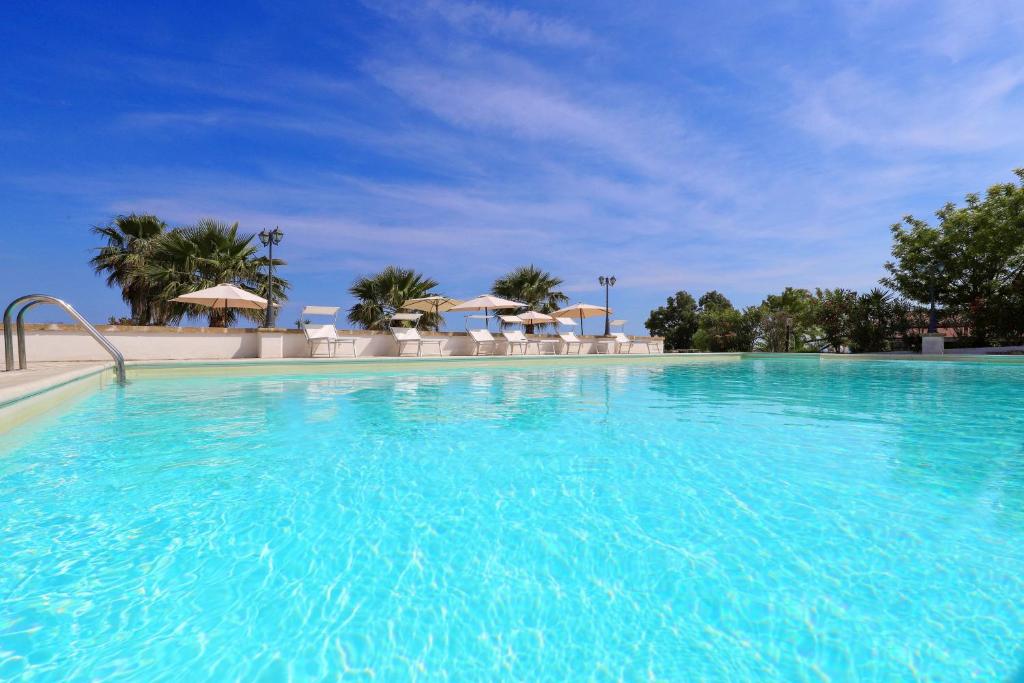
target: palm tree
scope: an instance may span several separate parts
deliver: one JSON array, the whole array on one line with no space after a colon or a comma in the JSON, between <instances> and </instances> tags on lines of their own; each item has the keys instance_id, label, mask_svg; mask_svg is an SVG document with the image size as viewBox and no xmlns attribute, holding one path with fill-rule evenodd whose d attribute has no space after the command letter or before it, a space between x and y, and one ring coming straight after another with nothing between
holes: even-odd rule
<instances>
[{"instance_id":1,"label":"palm tree","mask_svg":"<svg viewBox=\"0 0 1024 683\"><path fill-rule=\"evenodd\" d=\"M371 276L362 276L355 280L349 289L349 293L359 301L349 309L347 316L349 322L369 330L387 330L391 318L406 300L428 296L432 294L431 290L438 286L438 282L412 270L388 265L384 270ZM440 316L427 312L419 319L418 326L422 329L438 329L444 320Z\"/></svg>"},{"instance_id":2,"label":"palm tree","mask_svg":"<svg viewBox=\"0 0 1024 683\"><path fill-rule=\"evenodd\" d=\"M155 240L166 232L166 224L154 215L133 213L128 215L119 215L107 225L93 227L92 232L106 239L106 245L98 248L97 253L89 262L97 274L106 274L106 286L120 288L123 300L129 305L131 325L163 324L154 305L157 301L152 283L143 275Z\"/></svg>"},{"instance_id":3,"label":"palm tree","mask_svg":"<svg viewBox=\"0 0 1024 683\"><path fill-rule=\"evenodd\" d=\"M256 234L239 233L238 223L230 224L211 219L202 219L194 225L175 229L162 235L153 245L150 259L145 270L146 275L157 289L168 319L178 323L184 316L192 318L206 316L210 327L226 327L235 322L239 316L262 323L266 312L258 309L218 309L186 304L170 303L170 299L197 290L223 283L230 283L253 292L266 298L268 258L258 255L259 247L253 244ZM289 283L276 275L272 283L275 301L284 301ZM275 258L273 262L275 269L287 263Z\"/></svg>"},{"instance_id":4,"label":"palm tree","mask_svg":"<svg viewBox=\"0 0 1024 683\"><path fill-rule=\"evenodd\" d=\"M550 273L531 265L519 267L499 278L492 285L492 293L497 296L526 303L530 310L536 310L545 313L550 313L568 303L569 299L564 293L556 289L563 281ZM534 325L526 325L526 333L533 333Z\"/></svg>"}]
</instances>

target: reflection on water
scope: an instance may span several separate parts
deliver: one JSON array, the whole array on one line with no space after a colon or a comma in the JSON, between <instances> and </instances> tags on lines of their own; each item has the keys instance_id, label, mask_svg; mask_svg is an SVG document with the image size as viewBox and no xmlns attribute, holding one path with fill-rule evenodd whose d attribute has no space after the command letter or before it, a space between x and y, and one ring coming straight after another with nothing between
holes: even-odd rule
<instances>
[{"instance_id":1,"label":"reflection on water","mask_svg":"<svg viewBox=\"0 0 1024 683\"><path fill-rule=\"evenodd\" d=\"M865 679L999 680L1011 678L1024 659L1020 643L1024 612L1024 367L1003 365L765 359L656 365L441 369L418 375L390 373L303 377L161 379L97 393L39 429L26 428L9 437L0 465L0 678L173 678L186 668L194 680L337 677L566 680L583 678L752 680Z\"/></svg>"}]
</instances>

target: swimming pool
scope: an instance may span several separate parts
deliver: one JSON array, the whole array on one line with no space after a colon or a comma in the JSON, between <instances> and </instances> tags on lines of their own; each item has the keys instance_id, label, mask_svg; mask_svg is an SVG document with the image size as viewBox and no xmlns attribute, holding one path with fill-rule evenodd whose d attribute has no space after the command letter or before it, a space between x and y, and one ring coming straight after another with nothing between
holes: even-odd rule
<instances>
[{"instance_id":1,"label":"swimming pool","mask_svg":"<svg viewBox=\"0 0 1024 683\"><path fill-rule=\"evenodd\" d=\"M716 361L427 367L331 374L141 378L92 393L53 415L16 428L0 440L0 679L87 679L283 680L339 676L409 679L844 680L1006 680L1024 665L1024 365L747 357Z\"/></svg>"}]
</instances>

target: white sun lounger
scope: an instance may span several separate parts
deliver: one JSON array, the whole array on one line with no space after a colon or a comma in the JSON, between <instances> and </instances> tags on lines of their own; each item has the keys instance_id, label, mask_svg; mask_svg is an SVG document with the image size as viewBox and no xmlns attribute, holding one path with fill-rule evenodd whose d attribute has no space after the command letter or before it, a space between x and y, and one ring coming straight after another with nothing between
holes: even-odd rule
<instances>
[{"instance_id":1,"label":"white sun lounger","mask_svg":"<svg viewBox=\"0 0 1024 683\"><path fill-rule=\"evenodd\" d=\"M659 353L658 342L651 340L641 340L631 339L621 331L613 334L615 340L617 353L632 353L632 348L641 346L645 347L646 353Z\"/></svg>"},{"instance_id":2,"label":"white sun lounger","mask_svg":"<svg viewBox=\"0 0 1024 683\"><path fill-rule=\"evenodd\" d=\"M473 355L495 355L497 347L497 341L488 330L469 330L468 332L474 345ZM485 353L484 350L489 344L490 348L490 353Z\"/></svg>"},{"instance_id":3,"label":"white sun lounger","mask_svg":"<svg viewBox=\"0 0 1024 683\"><path fill-rule=\"evenodd\" d=\"M333 324L317 324L303 323L302 328L310 350L310 357L317 357L319 348L326 348L326 357L335 357L337 353L337 346L348 345L352 357L356 357L356 337L339 337Z\"/></svg>"},{"instance_id":4,"label":"white sun lounger","mask_svg":"<svg viewBox=\"0 0 1024 683\"><path fill-rule=\"evenodd\" d=\"M501 332L506 341L508 355L512 355L516 347L520 348L522 355L527 355L529 341L522 331L512 330Z\"/></svg>"},{"instance_id":5,"label":"white sun lounger","mask_svg":"<svg viewBox=\"0 0 1024 683\"><path fill-rule=\"evenodd\" d=\"M576 349L575 353L579 355L582 351L582 341L571 332L561 333L558 335L562 343L562 352L566 354L570 353L573 346L575 345Z\"/></svg>"},{"instance_id":6,"label":"white sun lounger","mask_svg":"<svg viewBox=\"0 0 1024 683\"><path fill-rule=\"evenodd\" d=\"M441 349L442 339L426 339L421 336L418 329L411 327L395 326L394 321L418 321L422 314L397 314L392 317L392 324L388 327L398 346L398 356L407 355L407 349L415 349L415 356L422 356L424 347L436 346L438 356L442 356Z\"/></svg>"}]
</instances>

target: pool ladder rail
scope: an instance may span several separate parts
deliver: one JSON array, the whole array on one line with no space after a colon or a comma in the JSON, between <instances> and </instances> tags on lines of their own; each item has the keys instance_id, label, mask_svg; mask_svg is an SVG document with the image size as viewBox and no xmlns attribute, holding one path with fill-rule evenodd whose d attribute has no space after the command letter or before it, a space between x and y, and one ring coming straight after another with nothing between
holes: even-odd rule
<instances>
[{"instance_id":1,"label":"pool ladder rail","mask_svg":"<svg viewBox=\"0 0 1024 683\"><path fill-rule=\"evenodd\" d=\"M110 354L115 363L115 370L118 383L122 385L126 384L126 378L124 358L121 352L102 334L68 303L56 297L40 294L31 294L14 299L7 307L3 315L5 354L5 371L14 371L12 316L14 309L21 305L16 317L16 325L18 345L19 369L23 370L27 368L27 361L24 325L24 314L31 308L39 304L53 304L63 309L79 324Z\"/></svg>"}]
</instances>

